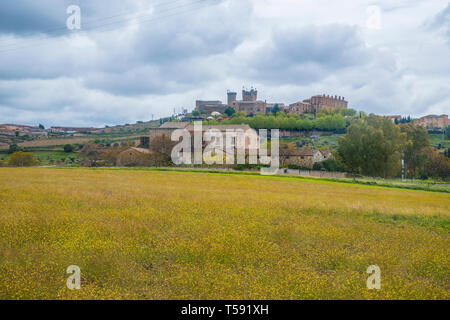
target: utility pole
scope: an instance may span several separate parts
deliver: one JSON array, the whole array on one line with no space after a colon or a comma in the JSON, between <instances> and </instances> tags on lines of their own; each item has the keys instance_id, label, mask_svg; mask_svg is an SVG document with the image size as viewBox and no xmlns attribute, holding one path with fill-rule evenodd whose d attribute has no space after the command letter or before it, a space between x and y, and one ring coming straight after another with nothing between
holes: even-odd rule
<instances>
[{"instance_id":1,"label":"utility pole","mask_svg":"<svg viewBox=\"0 0 450 320\"><path fill-rule=\"evenodd\" d=\"M401 160L402 168L402 181L405 182L406 182L406 171L404 159Z\"/></svg>"}]
</instances>

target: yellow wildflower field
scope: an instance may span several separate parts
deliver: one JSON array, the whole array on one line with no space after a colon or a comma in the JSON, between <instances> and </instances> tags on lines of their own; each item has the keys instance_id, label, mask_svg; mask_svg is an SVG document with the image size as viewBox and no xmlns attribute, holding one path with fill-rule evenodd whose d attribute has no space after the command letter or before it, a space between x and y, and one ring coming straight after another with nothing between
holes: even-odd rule
<instances>
[{"instance_id":1,"label":"yellow wildflower field","mask_svg":"<svg viewBox=\"0 0 450 320\"><path fill-rule=\"evenodd\" d=\"M0 299L449 299L450 285L449 247L450 194L287 178L186 172L161 172L148 170L17 168L0 168ZM68 290L66 268L75 264L81 268L81 290ZM366 285L369 265L378 265L381 271L381 290L369 290Z\"/></svg>"}]
</instances>

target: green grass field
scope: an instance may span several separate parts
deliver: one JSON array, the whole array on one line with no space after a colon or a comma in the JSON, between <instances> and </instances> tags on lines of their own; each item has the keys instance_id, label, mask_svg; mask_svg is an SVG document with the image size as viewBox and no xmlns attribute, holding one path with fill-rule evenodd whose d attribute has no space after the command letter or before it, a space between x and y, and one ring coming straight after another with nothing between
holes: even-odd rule
<instances>
[{"instance_id":1,"label":"green grass field","mask_svg":"<svg viewBox=\"0 0 450 320\"><path fill-rule=\"evenodd\" d=\"M449 299L450 285L450 196L446 193L418 191L315 180L230 174L108 169L0 168L0 299ZM81 289L73 291L66 288L66 267L77 264L81 269ZM376 264L381 268L381 290L367 290L367 267Z\"/></svg>"},{"instance_id":2,"label":"green grass field","mask_svg":"<svg viewBox=\"0 0 450 320\"><path fill-rule=\"evenodd\" d=\"M450 140L446 139L444 135L442 134L430 134L430 143L433 147L437 147L439 144L444 148L450 148Z\"/></svg>"},{"instance_id":3,"label":"green grass field","mask_svg":"<svg viewBox=\"0 0 450 320\"><path fill-rule=\"evenodd\" d=\"M328 135L320 136L316 138L305 137L283 138L279 141L289 143L296 145L298 141L299 143L303 143L305 147L311 147L319 149L337 149L338 145L338 140L341 135L337 134Z\"/></svg>"}]
</instances>

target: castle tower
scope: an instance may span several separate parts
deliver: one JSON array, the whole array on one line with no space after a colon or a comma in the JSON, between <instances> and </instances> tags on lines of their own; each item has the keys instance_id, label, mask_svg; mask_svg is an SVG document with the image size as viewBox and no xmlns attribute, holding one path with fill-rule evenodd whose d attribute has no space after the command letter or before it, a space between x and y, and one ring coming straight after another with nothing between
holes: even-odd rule
<instances>
[{"instance_id":1,"label":"castle tower","mask_svg":"<svg viewBox=\"0 0 450 320\"><path fill-rule=\"evenodd\" d=\"M257 100L257 90L253 88L252 87L250 91L244 89L242 92L242 97L243 101L253 101L253 102Z\"/></svg>"},{"instance_id":2,"label":"castle tower","mask_svg":"<svg viewBox=\"0 0 450 320\"><path fill-rule=\"evenodd\" d=\"M232 92L228 91L227 94L228 100L227 98L227 103L229 106L233 105L231 104L237 100L237 94L236 92Z\"/></svg>"}]
</instances>

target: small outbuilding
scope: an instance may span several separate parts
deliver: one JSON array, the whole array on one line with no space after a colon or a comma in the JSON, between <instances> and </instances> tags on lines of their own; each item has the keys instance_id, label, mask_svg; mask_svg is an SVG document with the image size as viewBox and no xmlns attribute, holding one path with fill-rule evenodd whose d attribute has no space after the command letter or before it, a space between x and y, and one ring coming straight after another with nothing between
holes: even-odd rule
<instances>
[{"instance_id":1,"label":"small outbuilding","mask_svg":"<svg viewBox=\"0 0 450 320\"><path fill-rule=\"evenodd\" d=\"M291 150L284 150L280 152L281 160L283 165L293 165L311 169L313 168L314 163L323 161L325 158L321 151L313 149L297 149Z\"/></svg>"}]
</instances>

